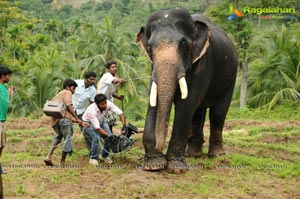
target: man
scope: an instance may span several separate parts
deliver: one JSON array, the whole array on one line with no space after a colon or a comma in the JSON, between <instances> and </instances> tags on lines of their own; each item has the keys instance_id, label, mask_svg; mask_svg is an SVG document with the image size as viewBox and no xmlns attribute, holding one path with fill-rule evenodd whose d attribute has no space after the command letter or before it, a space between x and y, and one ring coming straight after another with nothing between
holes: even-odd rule
<instances>
[{"instance_id":1,"label":"man","mask_svg":"<svg viewBox=\"0 0 300 199\"><path fill-rule=\"evenodd\" d=\"M77 86L77 84L74 80L70 79L66 79L63 84L63 90L58 93L52 100L53 101L60 102L64 102L67 108L67 111L64 118L56 118L52 117L52 127L54 130L56 134L54 135L51 148L46 157L44 161L47 166L53 166L52 160L51 159L55 149L60 144L62 140L62 138L64 138L64 142L62 148L62 154L60 164L62 166L64 166L67 154L71 155L72 151L72 144L73 126L72 122L78 123L84 126L85 124L78 117L74 110L72 103L72 95L74 92Z\"/></svg>"},{"instance_id":2,"label":"man","mask_svg":"<svg viewBox=\"0 0 300 199\"><path fill-rule=\"evenodd\" d=\"M12 96L14 88L15 87L11 86L7 89L8 88L4 85L10 81L12 70L7 67L3 65L0 65L0 157L1 157L3 149L6 143L6 125L5 123L7 118L7 114L10 96ZM0 198L3 198L3 191L2 174L7 173L2 170L2 166L0 163Z\"/></svg>"},{"instance_id":3,"label":"man","mask_svg":"<svg viewBox=\"0 0 300 199\"><path fill-rule=\"evenodd\" d=\"M3 149L6 143L6 134L5 123L7 114L9 99L12 95L14 91L14 87L12 86L8 87L8 90L5 84L7 84L10 80L10 79L12 72L9 68L3 65L0 65L0 157L1 157ZM2 170L2 166L0 163L0 198L3 198L3 191L2 174L7 173Z\"/></svg>"},{"instance_id":4,"label":"man","mask_svg":"<svg viewBox=\"0 0 300 199\"><path fill-rule=\"evenodd\" d=\"M113 162L109 156L110 147L109 146L109 137L113 135L108 125L104 120L104 119L107 114L109 110L119 115L119 116L124 128L126 125L126 120L124 114L121 109L120 109L115 105L111 102L107 100L107 97L103 94L97 94L94 99L94 103L90 105L86 110L82 117L83 121L90 123L90 126L84 129L84 133L83 134L85 138L87 145L88 149L90 152L90 159L89 163L93 165L98 165L98 160L100 159L107 163L112 164ZM103 137L105 140L103 149L100 156L99 151L100 137Z\"/></svg>"},{"instance_id":5,"label":"man","mask_svg":"<svg viewBox=\"0 0 300 199\"><path fill-rule=\"evenodd\" d=\"M118 78L116 74L117 72L117 63L114 61L110 61L105 64L107 71L101 78L98 82L97 85L97 94L101 93L106 95L108 100L112 102L113 102L113 98L115 98L119 100L123 100L124 99L124 95L118 95L115 93L116 87L117 85L121 85L125 83L126 82L123 78ZM111 132L113 126L116 126L116 119L113 113L109 112L106 117L105 120L109 125Z\"/></svg>"},{"instance_id":6,"label":"man","mask_svg":"<svg viewBox=\"0 0 300 199\"><path fill-rule=\"evenodd\" d=\"M84 74L84 79L82 80L75 80L78 86L75 91L72 97L73 105L75 109L77 115L81 120L82 118L82 116L86 108L89 104L93 103L95 95L96 95L96 89L94 85L95 81L97 76L95 72L91 71L89 71Z\"/></svg>"},{"instance_id":7,"label":"man","mask_svg":"<svg viewBox=\"0 0 300 199\"><path fill-rule=\"evenodd\" d=\"M5 145L6 141L6 125L5 123L7 118L7 114L10 97L11 96L12 96L14 88L15 87L11 86L7 89L8 88L4 85L9 82L11 77L12 71L12 70L7 67L3 65L0 65L0 157L1 157L3 149Z\"/></svg>"},{"instance_id":8,"label":"man","mask_svg":"<svg viewBox=\"0 0 300 199\"><path fill-rule=\"evenodd\" d=\"M117 63L114 61L110 61L105 64L107 71L101 78L98 82L97 85L97 94L102 93L106 95L108 100L112 102L113 102L113 97L117 99L122 100L124 99L124 96L115 94L116 86L120 84L124 84L126 82L124 79L116 77L117 69Z\"/></svg>"}]
</instances>

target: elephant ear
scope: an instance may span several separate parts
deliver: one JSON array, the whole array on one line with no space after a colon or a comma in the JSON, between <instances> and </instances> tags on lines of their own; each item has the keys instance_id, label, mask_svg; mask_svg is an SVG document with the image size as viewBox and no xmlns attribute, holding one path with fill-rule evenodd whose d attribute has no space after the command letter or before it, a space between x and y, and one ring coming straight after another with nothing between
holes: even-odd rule
<instances>
[{"instance_id":1,"label":"elephant ear","mask_svg":"<svg viewBox=\"0 0 300 199\"><path fill-rule=\"evenodd\" d=\"M193 64L202 58L202 57L206 52L209 46L210 34L210 32L206 23L207 21L203 18L202 17L204 16L200 16L196 15L198 16L192 16L194 21L194 25L195 31L193 37L194 37L193 44L192 56L193 60Z\"/></svg>"},{"instance_id":2,"label":"elephant ear","mask_svg":"<svg viewBox=\"0 0 300 199\"><path fill-rule=\"evenodd\" d=\"M152 60L150 59L149 52L149 46L147 42L147 40L145 34L145 28L143 27L141 27L140 32L137 34L136 41L138 45L143 52L144 54L148 59L152 64Z\"/></svg>"}]
</instances>

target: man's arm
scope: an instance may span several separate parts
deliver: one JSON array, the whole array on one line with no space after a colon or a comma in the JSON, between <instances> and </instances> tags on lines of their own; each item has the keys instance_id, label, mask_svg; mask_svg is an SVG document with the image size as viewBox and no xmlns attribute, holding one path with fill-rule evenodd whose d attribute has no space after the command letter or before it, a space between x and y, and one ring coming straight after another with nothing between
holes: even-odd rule
<instances>
[{"instance_id":1,"label":"man's arm","mask_svg":"<svg viewBox=\"0 0 300 199\"><path fill-rule=\"evenodd\" d=\"M78 124L82 124L82 120L80 120L75 112L72 104L71 104L67 106L67 109L70 114L75 118L75 122L80 123Z\"/></svg>"},{"instance_id":2,"label":"man's arm","mask_svg":"<svg viewBox=\"0 0 300 199\"><path fill-rule=\"evenodd\" d=\"M123 113L119 115L121 121L123 125L124 128L126 125L126 119L124 113Z\"/></svg>"},{"instance_id":3,"label":"man's arm","mask_svg":"<svg viewBox=\"0 0 300 199\"><path fill-rule=\"evenodd\" d=\"M124 99L124 95L119 95L113 94L112 96L117 99L122 100Z\"/></svg>"},{"instance_id":4,"label":"man's arm","mask_svg":"<svg viewBox=\"0 0 300 199\"><path fill-rule=\"evenodd\" d=\"M105 137L109 137L109 135L105 130L101 128L96 128L98 129L95 129L98 133L105 136Z\"/></svg>"},{"instance_id":5,"label":"man's arm","mask_svg":"<svg viewBox=\"0 0 300 199\"><path fill-rule=\"evenodd\" d=\"M116 75L115 75L113 80L112 83L115 84L122 84L127 83L125 82L127 81L122 78L120 78Z\"/></svg>"}]
</instances>

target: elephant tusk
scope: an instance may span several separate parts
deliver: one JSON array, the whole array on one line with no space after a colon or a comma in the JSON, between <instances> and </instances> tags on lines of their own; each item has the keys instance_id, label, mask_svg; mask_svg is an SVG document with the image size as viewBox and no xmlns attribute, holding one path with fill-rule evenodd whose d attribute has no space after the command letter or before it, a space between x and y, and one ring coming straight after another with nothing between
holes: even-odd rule
<instances>
[{"instance_id":1,"label":"elephant tusk","mask_svg":"<svg viewBox=\"0 0 300 199\"><path fill-rule=\"evenodd\" d=\"M157 84L153 81L151 86L150 95L150 106L152 107L156 107L157 101Z\"/></svg>"},{"instance_id":2,"label":"elephant tusk","mask_svg":"<svg viewBox=\"0 0 300 199\"><path fill-rule=\"evenodd\" d=\"M188 95L188 90L186 81L185 77L181 77L179 80L179 84L181 93L181 99L186 99Z\"/></svg>"}]
</instances>

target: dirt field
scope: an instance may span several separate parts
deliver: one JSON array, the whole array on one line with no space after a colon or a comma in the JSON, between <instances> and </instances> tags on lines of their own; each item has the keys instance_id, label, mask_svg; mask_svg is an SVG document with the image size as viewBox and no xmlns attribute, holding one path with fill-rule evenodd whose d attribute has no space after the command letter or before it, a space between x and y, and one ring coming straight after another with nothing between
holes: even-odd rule
<instances>
[{"instance_id":1,"label":"dirt field","mask_svg":"<svg viewBox=\"0 0 300 199\"><path fill-rule=\"evenodd\" d=\"M188 172L180 175L170 174L164 171L158 172L147 172L142 170L142 165L144 150L141 142L142 134L133 135L136 141L129 151L119 154L111 154L115 164L109 166L102 163L97 167L88 164L88 154L83 137L76 126L73 141L74 152L72 156L68 156L65 169L58 166L60 158L61 148L56 149L53 159L55 167L48 167L44 165L43 160L47 153L51 143L53 132L48 123L48 118L44 117L38 120L33 120L25 118L7 121L7 146L4 151L1 161L4 169L8 174L3 175L4 193L6 198L133 198L138 199L149 198L188 198L227 198L300 198L299 184L299 174L288 173L285 177L279 176L289 167L289 163L293 164L298 161L299 166L299 153L295 152L288 153L282 150L262 147L269 144L285 143L299 146L300 134L289 136L270 136L269 132L274 131L284 133L287 127L294 129L300 127L299 123L294 121L280 122L267 122L251 121L227 122L224 132L224 145L227 155L213 159L205 157L199 159L187 158L190 168ZM245 141L250 126L261 131L266 131L264 136L257 138L258 144L250 145L251 141ZM264 163L257 167L277 167L275 168L254 168L248 160L254 157L259 161L263 159ZM225 136L235 132L240 136L234 141ZM265 164L269 160L274 160L283 164ZM245 165L241 164L242 160L238 157L245 157ZM235 144L243 141L244 144ZM204 148L207 150L207 141ZM288 170L285 172L294 172Z\"/></svg>"}]
</instances>

